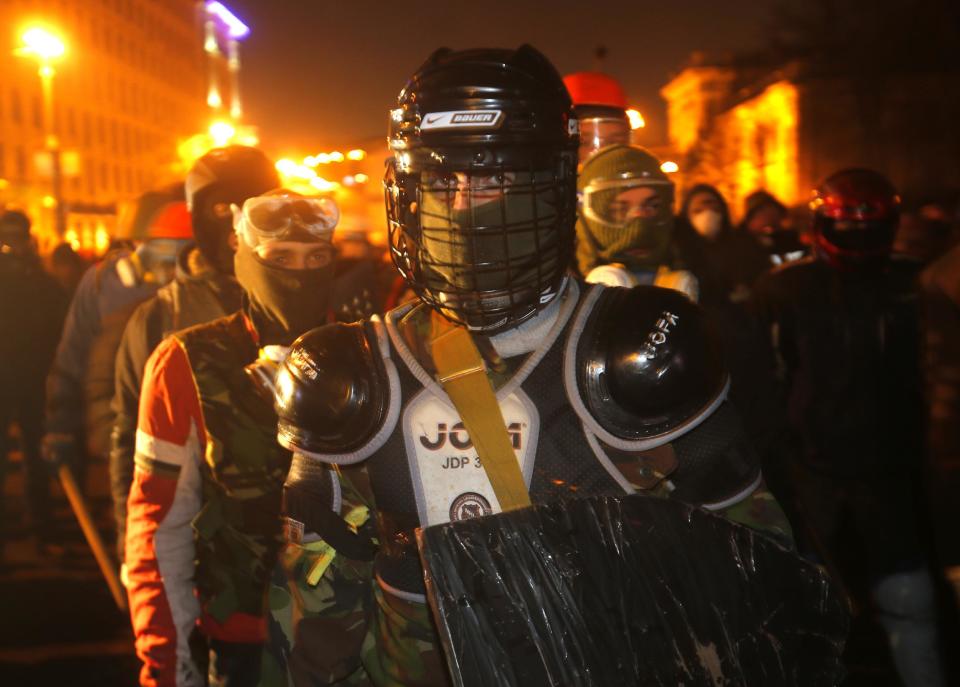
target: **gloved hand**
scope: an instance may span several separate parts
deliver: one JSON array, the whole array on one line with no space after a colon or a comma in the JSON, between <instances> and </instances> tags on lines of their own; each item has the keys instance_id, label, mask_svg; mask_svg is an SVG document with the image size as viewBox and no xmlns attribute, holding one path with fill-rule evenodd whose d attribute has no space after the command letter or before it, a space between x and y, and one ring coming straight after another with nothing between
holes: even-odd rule
<instances>
[{"instance_id":1,"label":"gloved hand","mask_svg":"<svg viewBox=\"0 0 960 687\"><path fill-rule=\"evenodd\" d=\"M289 472L283 488L282 499L282 511L287 520L287 540L298 544L303 535L308 533L317 534L338 552L355 560L372 561L377 549L370 530L359 530L340 515L342 500L339 478L329 467L298 453L294 453Z\"/></svg>"},{"instance_id":2,"label":"gloved hand","mask_svg":"<svg viewBox=\"0 0 960 687\"><path fill-rule=\"evenodd\" d=\"M72 434L56 433L51 432L44 435L41 445L41 455L50 470L56 472L61 465L76 465L79 454L76 439Z\"/></svg>"}]
</instances>

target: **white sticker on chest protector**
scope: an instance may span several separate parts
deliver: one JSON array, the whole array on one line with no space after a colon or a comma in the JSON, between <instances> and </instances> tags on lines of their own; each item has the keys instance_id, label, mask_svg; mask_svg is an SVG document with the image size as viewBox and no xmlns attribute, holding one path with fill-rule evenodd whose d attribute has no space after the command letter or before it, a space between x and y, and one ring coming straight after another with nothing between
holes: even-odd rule
<instances>
[{"instance_id":1,"label":"white sticker on chest protector","mask_svg":"<svg viewBox=\"0 0 960 687\"><path fill-rule=\"evenodd\" d=\"M440 398L425 389L412 399L404 412L403 428L407 453L421 524L427 526L500 512L501 509L472 442L455 408L444 398ZM525 481L529 488L538 437L539 418L533 403L519 390L500 401L500 408Z\"/></svg>"}]
</instances>

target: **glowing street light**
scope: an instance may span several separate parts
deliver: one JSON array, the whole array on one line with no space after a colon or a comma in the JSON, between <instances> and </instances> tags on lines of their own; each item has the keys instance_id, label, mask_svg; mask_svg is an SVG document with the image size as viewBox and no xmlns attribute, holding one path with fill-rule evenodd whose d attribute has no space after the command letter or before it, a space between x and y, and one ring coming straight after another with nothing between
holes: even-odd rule
<instances>
[{"instance_id":1,"label":"glowing street light","mask_svg":"<svg viewBox=\"0 0 960 687\"><path fill-rule=\"evenodd\" d=\"M26 29L21 36L22 46L17 50L18 55L37 57L40 61L42 66L51 61L61 58L66 52L66 47L63 41L53 33L42 27L36 26Z\"/></svg>"},{"instance_id":2,"label":"glowing street light","mask_svg":"<svg viewBox=\"0 0 960 687\"><path fill-rule=\"evenodd\" d=\"M626 112L631 129L634 130L645 127L645 121L640 112L635 109L628 109Z\"/></svg>"},{"instance_id":3,"label":"glowing street light","mask_svg":"<svg viewBox=\"0 0 960 687\"><path fill-rule=\"evenodd\" d=\"M236 136L236 129L230 122L219 120L212 123L209 128L209 133L215 147L224 147Z\"/></svg>"},{"instance_id":4,"label":"glowing street light","mask_svg":"<svg viewBox=\"0 0 960 687\"><path fill-rule=\"evenodd\" d=\"M41 80L43 103L43 118L45 137L45 146L50 155L52 173L51 178L52 194L44 199L44 206L54 209L54 223L57 234L63 237L66 227L66 223L62 195L62 174L59 144L54 128L53 81L55 71L51 63L67 54L65 42L53 32L41 26L32 26L25 29L21 36L21 47L15 51L18 55L37 59L39 66L38 73Z\"/></svg>"},{"instance_id":5,"label":"glowing street light","mask_svg":"<svg viewBox=\"0 0 960 687\"><path fill-rule=\"evenodd\" d=\"M662 172L668 174L675 173L679 171L679 167L677 163L673 161L668 161L663 162L660 167Z\"/></svg>"}]
</instances>

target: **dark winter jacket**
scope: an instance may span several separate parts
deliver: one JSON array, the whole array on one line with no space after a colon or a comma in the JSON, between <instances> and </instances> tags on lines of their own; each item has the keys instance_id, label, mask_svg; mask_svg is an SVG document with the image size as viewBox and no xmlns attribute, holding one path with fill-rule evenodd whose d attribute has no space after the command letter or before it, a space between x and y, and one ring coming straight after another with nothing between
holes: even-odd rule
<instances>
[{"instance_id":1,"label":"dark winter jacket","mask_svg":"<svg viewBox=\"0 0 960 687\"><path fill-rule=\"evenodd\" d=\"M85 434L88 453L92 455L106 455L109 449L109 436L113 423L109 405L113 395L114 359L122 331L133 308L156 291L157 285L138 280L128 252L119 252L110 256L86 272L73 297L47 383L46 432L68 435Z\"/></svg>"},{"instance_id":2,"label":"dark winter jacket","mask_svg":"<svg viewBox=\"0 0 960 687\"><path fill-rule=\"evenodd\" d=\"M127 323L115 357L114 394L112 398L113 426L110 454L111 487L118 531L118 545L122 547L126 518L126 505L133 474L140 391L146 362L155 348L171 333L222 317L240 309L241 290L235 279L214 270L204 263L196 247L183 251L178 262L178 276L174 281L159 289L155 296L138 305Z\"/></svg>"}]
</instances>

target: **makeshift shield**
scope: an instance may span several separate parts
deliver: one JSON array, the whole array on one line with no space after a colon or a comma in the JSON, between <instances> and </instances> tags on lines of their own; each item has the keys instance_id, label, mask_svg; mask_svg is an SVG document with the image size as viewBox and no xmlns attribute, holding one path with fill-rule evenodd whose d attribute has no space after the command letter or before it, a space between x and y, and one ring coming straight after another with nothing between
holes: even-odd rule
<instances>
[{"instance_id":1,"label":"makeshift shield","mask_svg":"<svg viewBox=\"0 0 960 687\"><path fill-rule=\"evenodd\" d=\"M687 504L640 495L564 501L431 527L418 533L428 592L454 683L461 686L727 685L802 686L836 685L843 675L840 659L848 626L847 604L822 570L757 532Z\"/></svg>"}]
</instances>

